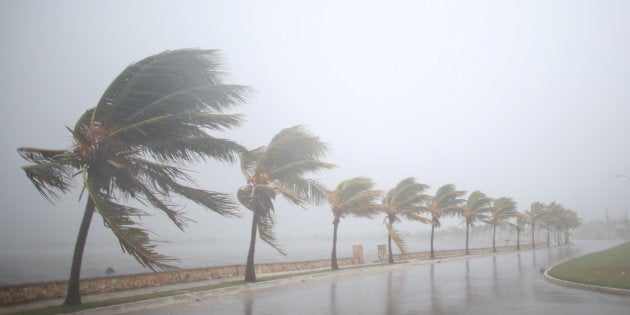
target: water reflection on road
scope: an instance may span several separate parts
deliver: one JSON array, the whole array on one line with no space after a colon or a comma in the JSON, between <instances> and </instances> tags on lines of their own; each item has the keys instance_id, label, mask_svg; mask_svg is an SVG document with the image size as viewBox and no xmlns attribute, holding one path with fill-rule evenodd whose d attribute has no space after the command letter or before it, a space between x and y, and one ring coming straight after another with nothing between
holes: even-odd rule
<instances>
[{"instance_id":1,"label":"water reflection on road","mask_svg":"<svg viewBox=\"0 0 630 315\"><path fill-rule=\"evenodd\" d=\"M431 264L417 263L402 267L385 268L350 274L341 273L330 276L315 277L301 282L217 297L190 304L176 305L166 308L147 310L136 314L360 314L493 314L497 313L518 314L594 314L625 314L630 304L630 298L570 289L550 284L544 280L540 270L563 260L613 246L620 242L602 241L577 241L569 246L455 260L444 261L438 260Z\"/></svg>"}]
</instances>

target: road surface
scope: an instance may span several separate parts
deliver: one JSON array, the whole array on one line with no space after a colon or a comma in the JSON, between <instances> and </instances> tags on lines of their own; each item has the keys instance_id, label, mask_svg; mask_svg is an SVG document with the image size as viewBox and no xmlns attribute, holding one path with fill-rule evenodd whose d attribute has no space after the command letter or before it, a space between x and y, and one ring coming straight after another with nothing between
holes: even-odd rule
<instances>
[{"instance_id":1,"label":"road surface","mask_svg":"<svg viewBox=\"0 0 630 315\"><path fill-rule=\"evenodd\" d=\"M545 281L540 270L566 259L611 247L621 242L615 241L578 241L568 246L463 259L447 260L431 263L420 261L387 268L366 268L359 272L351 273L342 272L307 278L289 283L266 288L252 286L251 290L214 297L195 302L135 312L130 314L352 314L554 314L630 314L630 297L609 295L561 287Z\"/></svg>"}]
</instances>

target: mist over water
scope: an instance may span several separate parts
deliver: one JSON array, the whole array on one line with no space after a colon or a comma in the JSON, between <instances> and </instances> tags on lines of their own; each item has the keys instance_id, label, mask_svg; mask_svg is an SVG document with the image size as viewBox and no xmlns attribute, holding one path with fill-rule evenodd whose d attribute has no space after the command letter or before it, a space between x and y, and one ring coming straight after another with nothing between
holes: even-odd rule
<instances>
[{"instance_id":1,"label":"mist over water","mask_svg":"<svg viewBox=\"0 0 630 315\"><path fill-rule=\"evenodd\" d=\"M2 244L5 249L0 257L0 285L43 281L66 280L69 274L73 248L71 244L49 243L34 243L26 247L13 247L9 244ZM210 238L180 240L173 243L159 243L159 252L181 259L173 264L181 268L196 268L212 266L241 265L245 263L249 242L245 239L225 239ZM287 254L285 257L263 242L257 242L256 251L256 263L272 263L329 259L332 248L332 238L324 235L313 235L297 239L281 239L280 244ZM141 266L130 256L121 252L120 248L105 242L96 242L85 248L82 274L82 278L105 276L107 267L113 267L116 275L152 272ZM369 263L378 261L377 245L387 245L387 236L384 231L381 235L354 235L342 237L338 240L337 254L339 258L353 257L352 245L363 245L365 263ZM435 250L463 249L465 242L464 233L458 233L438 231L434 244ZM422 233L404 235L408 252L428 251L430 248L429 235ZM470 248L491 246L491 238L485 233L471 236ZM505 231L497 236L497 246L515 244L515 235ZM522 236L521 243L527 242L526 237ZM394 247L394 254L400 253L398 248Z\"/></svg>"},{"instance_id":2,"label":"mist over water","mask_svg":"<svg viewBox=\"0 0 630 315\"><path fill-rule=\"evenodd\" d=\"M255 91L238 111L246 120L239 128L212 136L231 139L251 149L264 145L283 128L302 124L331 146L325 160L339 166L315 177L330 188L351 177L370 176L380 190L387 191L409 175L430 186L429 194L448 182L469 193L478 189L493 198L512 197L523 212L534 202L559 202L587 221L626 218L630 207L630 65L630 2L605 0L463 1L277 1L214 1L182 0L88 1L80 0L39 1L5 0L0 2L0 64L6 75L0 76L0 244L0 284L66 279L85 201L79 200L81 185L52 205L41 196L20 168L29 164L16 153L17 147L70 148L73 139L64 126L74 126L78 117L97 103L107 86L127 65L162 51L193 47L220 50L228 83L249 86ZM175 265L186 268L246 263L251 213L243 208L243 219L229 219L210 213L193 203L181 203L187 215L196 222L183 233L161 214L140 222L168 243L160 243L157 252L182 259ZM258 239L256 263L329 258L332 245L330 208L309 207L307 212L278 200L275 231L286 258ZM106 267L113 267L117 274L149 272L121 250L111 232L97 214L90 229L81 276L104 276ZM376 260L376 246L387 242L381 218L343 221L337 256L350 257L353 244L363 245L366 262ZM246 182L237 166L210 161L189 167L199 188L232 194ZM400 227L410 252L429 250L427 226ZM436 236L436 250L465 247L462 235L455 237ZM491 240L472 238L471 247L491 247ZM514 240L513 235L496 240L498 246ZM442 226L461 226L459 218ZM594 232L591 237L608 236L607 232Z\"/></svg>"}]
</instances>

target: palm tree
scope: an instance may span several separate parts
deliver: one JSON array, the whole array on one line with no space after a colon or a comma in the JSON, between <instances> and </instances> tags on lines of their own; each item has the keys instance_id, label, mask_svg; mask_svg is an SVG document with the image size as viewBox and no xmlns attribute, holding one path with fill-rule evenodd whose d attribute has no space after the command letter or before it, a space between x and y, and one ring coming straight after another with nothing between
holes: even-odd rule
<instances>
[{"instance_id":1,"label":"palm tree","mask_svg":"<svg viewBox=\"0 0 630 315\"><path fill-rule=\"evenodd\" d=\"M522 249L520 247L520 233L524 230L525 226L527 223L527 219L522 213L514 211L512 215L516 218L515 223L508 222L508 224L515 228L515 229L517 233L517 242L516 249L518 250Z\"/></svg>"},{"instance_id":2,"label":"palm tree","mask_svg":"<svg viewBox=\"0 0 630 315\"><path fill-rule=\"evenodd\" d=\"M565 236L565 244L571 243L570 242L570 237L569 239L571 229L574 229L581 225L581 219L578 217L577 212L568 209L565 218L564 226Z\"/></svg>"},{"instance_id":3,"label":"palm tree","mask_svg":"<svg viewBox=\"0 0 630 315\"><path fill-rule=\"evenodd\" d=\"M548 212L548 217L546 218L548 222L551 227L555 228L556 232L556 237L557 245L560 245L561 241L560 239L561 231L565 229L569 214L570 210L566 209L562 204L551 203Z\"/></svg>"},{"instance_id":4,"label":"palm tree","mask_svg":"<svg viewBox=\"0 0 630 315\"><path fill-rule=\"evenodd\" d=\"M462 206L462 216L464 217L466 226L466 255L469 255L469 228L476 222L485 220L488 217L487 214L490 210L492 199L488 197L480 191L476 191L471 193L467 200L465 205Z\"/></svg>"},{"instance_id":5,"label":"palm tree","mask_svg":"<svg viewBox=\"0 0 630 315\"><path fill-rule=\"evenodd\" d=\"M306 203L323 204L327 199L327 191L320 183L314 180L304 178L305 174L331 168L335 165L319 160L326 154L327 147L319 138L311 134L299 125L280 131L271 141L269 145L260 147L247 152L241 157L241 169L247 180L247 185L238 189L237 196L240 203L253 212L250 243L244 280L252 282L256 280L254 265L254 257L257 232L260 233L260 238L274 248L281 254L285 255L284 251L277 245L273 228L275 223L274 206L273 202L278 194L293 204L303 207Z\"/></svg>"},{"instance_id":6,"label":"palm tree","mask_svg":"<svg viewBox=\"0 0 630 315\"><path fill-rule=\"evenodd\" d=\"M533 202L530 207L530 211L524 211L523 215L527 221L531 226L531 231L532 249L535 249L535 233L536 223L543 218L547 213L547 206L540 202Z\"/></svg>"},{"instance_id":7,"label":"palm tree","mask_svg":"<svg viewBox=\"0 0 630 315\"><path fill-rule=\"evenodd\" d=\"M514 212L518 204L510 198L504 197L494 200L493 205L491 209L489 219L485 220L486 223L493 225L493 240L492 244L493 248L493 252L496 252L496 226L505 223L510 217L514 216Z\"/></svg>"},{"instance_id":8,"label":"palm tree","mask_svg":"<svg viewBox=\"0 0 630 315\"><path fill-rule=\"evenodd\" d=\"M451 184L446 184L438 189L435 196L430 196L426 199L425 206L422 207L422 211L431 214L431 227L430 250L430 257L434 259L434 234L435 228L441 226L440 218L444 216L453 216L461 213L463 209L459 206L465 201L457 198L465 195L465 191L457 191L455 185Z\"/></svg>"},{"instance_id":9,"label":"palm tree","mask_svg":"<svg viewBox=\"0 0 630 315\"><path fill-rule=\"evenodd\" d=\"M384 222L388 231L388 251L389 255L388 260L390 264L394 262L391 244L393 240L401 252L406 253L404 240L400 236L398 232L393 228L393 224L401 221L401 216L411 220L420 221L427 224L432 223L429 219L419 215L420 208L427 196L422 193L430 186L418 183L411 177L402 180L393 188L389 190L383 201L383 210L386 214Z\"/></svg>"},{"instance_id":10,"label":"palm tree","mask_svg":"<svg viewBox=\"0 0 630 315\"><path fill-rule=\"evenodd\" d=\"M340 219L348 215L359 217L371 217L382 210L382 206L374 202L382 195L381 191L372 189L374 185L371 179L364 177L356 177L344 181L339 184L335 190L328 193L328 202L330 203L334 218L333 223L334 227L333 244L331 259L331 269L338 269L336 249L337 241L337 232Z\"/></svg>"},{"instance_id":11,"label":"palm tree","mask_svg":"<svg viewBox=\"0 0 630 315\"><path fill-rule=\"evenodd\" d=\"M30 148L18 148L19 155L34 164L22 168L37 190L51 202L70 190L75 177L80 176L87 200L74 251L65 305L80 304L79 280L84 247L93 214L96 210L117 238L123 250L131 255L143 266L154 270L175 268L167 263L175 259L157 253L147 230L137 226L133 218L146 215L146 211L118 202L133 199L164 212L178 228L183 229L188 220L173 201L177 194L224 216L236 216L236 204L228 195L185 186L179 182L192 183L192 178L176 165L209 158L232 163L243 150L241 146L231 141L210 136L205 130L224 130L239 126L241 116L222 113L242 102L247 89L241 86L222 84L216 51L192 49L165 52L151 56L129 66L112 82L96 106L88 110L81 116L73 129L68 128L74 141L72 149L57 150Z\"/></svg>"}]
</instances>

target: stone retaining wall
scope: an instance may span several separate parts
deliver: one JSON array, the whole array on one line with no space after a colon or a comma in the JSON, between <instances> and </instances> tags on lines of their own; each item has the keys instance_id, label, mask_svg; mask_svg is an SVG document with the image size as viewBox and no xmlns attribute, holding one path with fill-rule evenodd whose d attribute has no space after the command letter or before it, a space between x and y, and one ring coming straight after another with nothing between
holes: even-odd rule
<instances>
[{"instance_id":1,"label":"stone retaining wall","mask_svg":"<svg viewBox=\"0 0 630 315\"><path fill-rule=\"evenodd\" d=\"M225 266L190 269L184 269L160 272L81 279L80 288L82 295L86 295L134 289L160 286L170 284L244 276L245 269L244 265ZM5 306L41 300L64 298L67 290L67 281L52 281L45 282L0 286L0 306ZM256 274L260 274L330 268L330 259L299 262L260 264L255 265ZM364 263L362 245L354 245L353 250L353 257L337 259L339 266L350 266Z\"/></svg>"}]
</instances>

